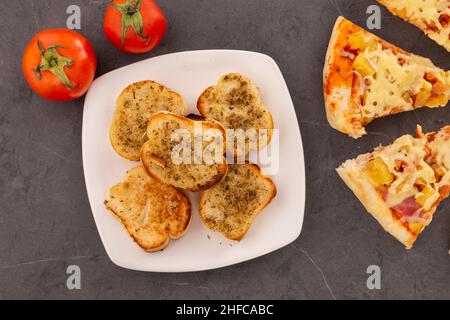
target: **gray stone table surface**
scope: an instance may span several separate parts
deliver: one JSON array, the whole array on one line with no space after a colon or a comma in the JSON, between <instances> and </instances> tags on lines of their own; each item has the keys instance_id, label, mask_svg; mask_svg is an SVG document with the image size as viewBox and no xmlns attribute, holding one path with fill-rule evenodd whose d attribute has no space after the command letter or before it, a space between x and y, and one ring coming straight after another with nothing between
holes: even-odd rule
<instances>
[{"instance_id":1,"label":"gray stone table surface","mask_svg":"<svg viewBox=\"0 0 450 320\"><path fill-rule=\"evenodd\" d=\"M407 251L380 227L339 179L334 170L344 160L370 150L381 143L387 144L400 135L414 132L416 123L421 123L425 130L434 130L449 122L450 109L420 110L377 121L368 127L369 134L358 141L348 138L329 127L325 117L322 89L322 71L325 53L334 21L340 13L363 26L367 20L366 8L376 1L362 0L178 0L158 1L167 16L170 26L163 43L152 52L137 57L120 53L103 37L102 18L108 1L68 0L20 0L8 2L7 9L1 11L0 100L0 298L130 299L134 298L161 299L197 298L202 299L365 299L450 298L450 202L443 203L429 229L424 232L413 250ZM167 53L188 50L227 48L256 51L271 55L280 66L292 95L304 142L307 181L305 218L302 233L294 243L275 252L241 264L205 272L170 274L136 272L117 267L107 257L94 223L85 188L81 155L81 124L84 99L63 103L47 102L32 93L21 74L21 58L25 45L38 30L66 26L66 9L71 3L81 7L81 32L92 41L98 57L98 75L139 60ZM423 35L419 30L395 17L382 8L382 28L376 33L408 50L427 56L443 68L450 69L447 52ZM68 290L66 286L66 267L73 264L79 265L82 271L81 290ZM381 269L381 290L369 290L366 285L368 265L378 265Z\"/></svg>"}]
</instances>

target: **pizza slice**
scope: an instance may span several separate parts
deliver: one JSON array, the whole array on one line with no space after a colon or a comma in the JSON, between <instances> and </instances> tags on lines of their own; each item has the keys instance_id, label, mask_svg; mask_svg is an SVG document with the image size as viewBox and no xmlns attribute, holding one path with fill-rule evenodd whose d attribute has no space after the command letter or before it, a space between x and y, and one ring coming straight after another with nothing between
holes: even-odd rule
<instances>
[{"instance_id":1,"label":"pizza slice","mask_svg":"<svg viewBox=\"0 0 450 320\"><path fill-rule=\"evenodd\" d=\"M423 134L419 125L416 138L410 135L405 135L395 140L393 144L376 148L373 152L361 155L355 159L344 162L337 170L338 174L359 199L370 214L380 223L383 228L397 239L409 249L423 230L430 222L440 202L449 196L450 188L450 125L437 132Z\"/></svg>"},{"instance_id":2,"label":"pizza slice","mask_svg":"<svg viewBox=\"0 0 450 320\"><path fill-rule=\"evenodd\" d=\"M450 73L434 66L430 60L407 52L370 33L340 16L335 25L328 49L324 71L324 93L327 118L332 127L357 139L366 133L364 126L378 118L423 107L428 107L432 108L446 106L450 95Z\"/></svg>"},{"instance_id":3,"label":"pizza slice","mask_svg":"<svg viewBox=\"0 0 450 320\"><path fill-rule=\"evenodd\" d=\"M386 7L393 14L414 25L423 31L433 40L445 48L450 52L450 1L446 0L376 0Z\"/></svg>"}]
</instances>

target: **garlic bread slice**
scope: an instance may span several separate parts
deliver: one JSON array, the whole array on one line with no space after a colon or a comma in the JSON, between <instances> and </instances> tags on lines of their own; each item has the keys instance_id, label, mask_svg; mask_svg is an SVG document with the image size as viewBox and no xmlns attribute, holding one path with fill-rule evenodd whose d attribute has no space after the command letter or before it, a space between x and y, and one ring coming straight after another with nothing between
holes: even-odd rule
<instances>
[{"instance_id":1,"label":"garlic bread slice","mask_svg":"<svg viewBox=\"0 0 450 320\"><path fill-rule=\"evenodd\" d=\"M276 187L273 181L269 177L262 175L260 168L254 164L234 164L229 166L227 175L221 182L210 189L202 193L200 199L200 216L202 220L209 229L220 232L227 238L231 240L241 240L245 235L256 217L272 200L276 194Z\"/></svg>"},{"instance_id":2,"label":"garlic bread slice","mask_svg":"<svg viewBox=\"0 0 450 320\"><path fill-rule=\"evenodd\" d=\"M148 121L153 114L159 111L168 111L183 115L187 114L187 105L182 96L176 92L169 89L163 85L153 81L147 80L134 83L125 88L119 96L116 102L116 106L110 131L110 141L115 151L121 156L129 160L135 161L139 161L140 153L140 149L147 139L146 132Z\"/></svg>"},{"instance_id":3,"label":"garlic bread slice","mask_svg":"<svg viewBox=\"0 0 450 320\"><path fill-rule=\"evenodd\" d=\"M257 88L249 78L240 74L235 73L231 73L221 77L215 86L207 88L198 98L197 107L202 116L206 119L211 119L220 122L227 130L228 137L227 138L227 151L236 156L242 156L247 154L252 150L257 150L265 146L270 142L274 125L271 113L263 103ZM239 130L249 134L244 136L245 144L239 145L237 141L234 137L239 137ZM249 142L250 133L252 129L256 131L257 139L253 145ZM229 134L229 129L233 130L234 136Z\"/></svg>"},{"instance_id":4,"label":"garlic bread slice","mask_svg":"<svg viewBox=\"0 0 450 320\"><path fill-rule=\"evenodd\" d=\"M171 186L163 184L150 177L142 166L137 166L127 171L124 181L117 184L110 188L107 198L104 203L106 208L119 218L134 241L146 251L151 252L164 249L169 243L171 239L178 239L184 235L190 225L191 217L191 205L189 199L181 192Z\"/></svg>"},{"instance_id":5,"label":"garlic bread slice","mask_svg":"<svg viewBox=\"0 0 450 320\"><path fill-rule=\"evenodd\" d=\"M220 182L227 172L227 163L224 156L226 145L224 128L215 121L196 121L168 112L158 112L151 117L147 130L148 141L143 146L141 152L141 160L144 167L151 176L164 183L183 189L195 192L205 190ZM205 156L211 154L211 158Z\"/></svg>"}]
</instances>

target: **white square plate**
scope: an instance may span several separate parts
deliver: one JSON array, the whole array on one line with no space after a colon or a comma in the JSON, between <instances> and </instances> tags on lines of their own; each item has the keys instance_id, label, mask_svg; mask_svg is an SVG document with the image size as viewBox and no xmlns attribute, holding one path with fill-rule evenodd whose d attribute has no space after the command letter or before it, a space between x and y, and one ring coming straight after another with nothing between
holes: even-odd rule
<instances>
[{"instance_id":1,"label":"white square plate","mask_svg":"<svg viewBox=\"0 0 450 320\"><path fill-rule=\"evenodd\" d=\"M276 63L268 56L252 52L228 50L209 50L176 53L152 58L109 72L95 80L85 99L82 134L83 164L88 197L96 224L107 253L111 260L119 266L135 270L161 272L179 272L205 270L227 266L254 258L276 250L294 241L300 234L303 221L305 197L305 174L302 141L293 104L285 81ZM247 234L241 242L228 241L221 235L207 229L202 223L198 215L198 194L188 193L192 203L193 217L192 225L184 237L176 241L172 241L165 250L155 253L147 253L135 244L119 221L104 209L103 202L110 187L123 179L127 169L137 165L118 156L110 145L108 134L117 97L124 88L134 82L147 79L154 80L161 83L183 95L190 108L189 113L198 113L195 106L198 97L204 89L216 83L220 76L231 72L237 72L249 76L259 88L264 102L273 115L275 126L279 131L279 171L272 177L277 187L277 195L272 202L255 220Z\"/></svg>"}]
</instances>

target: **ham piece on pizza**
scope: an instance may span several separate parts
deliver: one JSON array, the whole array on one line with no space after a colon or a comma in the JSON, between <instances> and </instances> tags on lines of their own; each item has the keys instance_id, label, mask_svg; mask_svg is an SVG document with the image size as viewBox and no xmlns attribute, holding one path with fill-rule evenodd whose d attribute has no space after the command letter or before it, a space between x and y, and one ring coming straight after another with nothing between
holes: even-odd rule
<instances>
[{"instance_id":1,"label":"ham piece on pizza","mask_svg":"<svg viewBox=\"0 0 450 320\"><path fill-rule=\"evenodd\" d=\"M327 52L324 70L324 94L327 118L332 127L354 138L358 138L366 133L365 126L377 118L425 107L433 108L446 106L450 95L450 73L437 67L428 59L407 52L370 33L340 16L336 22Z\"/></svg>"},{"instance_id":2,"label":"ham piece on pizza","mask_svg":"<svg viewBox=\"0 0 450 320\"><path fill-rule=\"evenodd\" d=\"M445 127L438 132L423 134L420 125L417 129L417 137L405 135L397 139L391 145L376 148L373 152L361 155L355 159L344 162L337 170L338 174L358 198L367 210L381 225L388 232L409 249L426 226L429 225L435 212L441 201L449 196L450 188L450 126Z\"/></svg>"}]
</instances>

